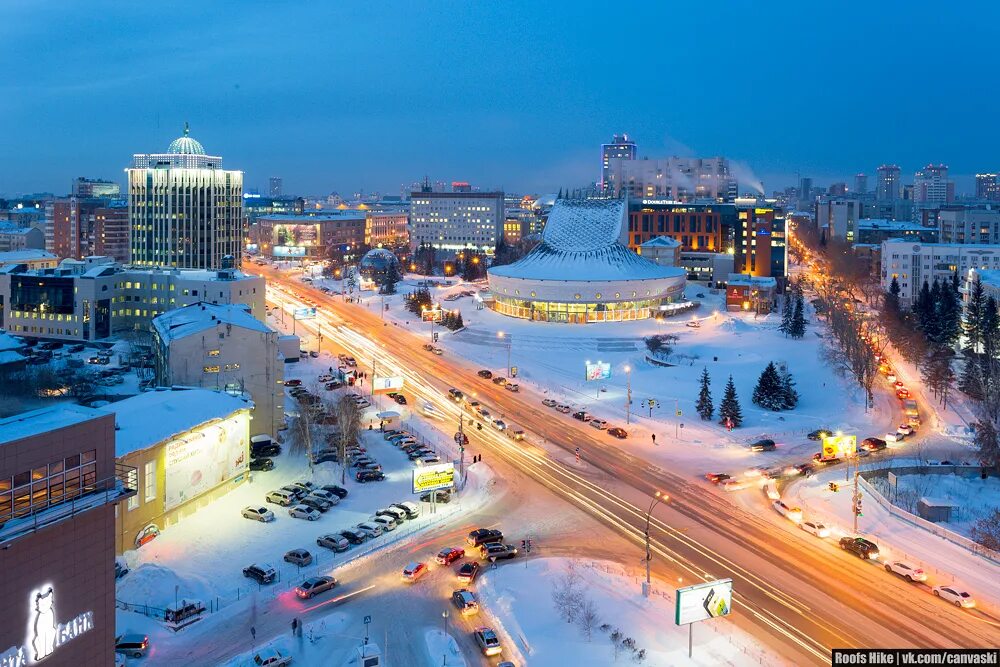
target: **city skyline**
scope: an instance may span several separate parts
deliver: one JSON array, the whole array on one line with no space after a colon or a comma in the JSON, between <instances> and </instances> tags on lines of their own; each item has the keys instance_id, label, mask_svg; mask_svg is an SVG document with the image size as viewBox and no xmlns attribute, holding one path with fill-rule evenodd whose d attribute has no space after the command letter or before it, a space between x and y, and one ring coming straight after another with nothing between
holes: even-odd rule
<instances>
[{"instance_id":1,"label":"city skyline","mask_svg":"<svg viewBox=\"0 0 1000 667\"><path fill-rule=\"evenodd\" d=\"M974 173L994 170L1000 140L982 129L988 104L938 106L931 118L907 91L927 80L946 78L953 89L976 90L977 72L966 63L984 61L995 30L995 6L961 7L932 21L921 14L877 7L850 33L854 44L879 43L879 50L833 48L841 36L835 31L810 32L821 16L814 11L776 12L773 21L759 25L707 8L645 8L627 16L620 29L632 33L622 41L596 12L569 11L578 5L467 7L455 4L429 14L410 7L302 9L292 23L275 7L185 6L182 11L145 7L116 19L66 3L56 17L39 15L27 4L8 7L7 29L0 28L10 65L0 120L6 128L25 128L6 137L8 154L19 156L0 165L0 191L6 194L67 190L70 180L83 174L122 181L131 155L165 145L189 121L194 135L247 174L247 189L267 192L269 176L282 175L286 192L314 194L363 190L391 193L426 174L446 180L466 180L487 188L543 192L599 179L599 147L615 133L628 132L639 144L638 157L724 156L749 166L769 191L794 184L798 172L820 183L844 180L888 162L899 164L906 179L929 162L948 163L962 193L971 191ZM869 68L896 72L889 90L875 78L850 76L851 96L833 96L829 72L862 72ZM929 60L919 58L922 33L929 30L958 47ZM665 62L653 38L662 26L681 24L690 30L670 31L670 53L686 54L681 64ZM63 22L88 37L86 43L49 41ZM892 115L876 117L857 101L877 97ZM746 50L736 45L767 27L774 35ZM705 33L730 46L709 48L692 61ZM732 73L708 84L696 71L702 69ZM670 76L651 76L659 62L669 68ZM499 30L513 17L521 17L517 30ZM911 138L920 131L926 138L917 145Z\"/></svg>"}]
</instances>

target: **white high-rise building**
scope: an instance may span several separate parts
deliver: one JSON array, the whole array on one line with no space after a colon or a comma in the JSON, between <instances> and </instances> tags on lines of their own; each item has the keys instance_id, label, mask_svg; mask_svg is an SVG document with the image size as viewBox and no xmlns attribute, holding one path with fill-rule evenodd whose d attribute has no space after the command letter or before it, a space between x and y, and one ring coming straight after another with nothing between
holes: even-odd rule
<instances>
[{"instance_id":1,"label":"white high-rise building","mask_svg":"<svg viewBox=\"0 0 1000 667\"><path fill-rule=\"evenodd\" d=\"M130 228L131 263L139 265L207 269L220 269L241 265L243 171L223 170L221 157L207 155L201 143L189 136L189 128L186 124L183 136L173 141L165 154L134 154L132 167L127 169Z\"/></svg>"},{"instance_id":2,"label":"white high-rise building","mask_svg":"<svg viewBox=\"0 0 1000 667\"><path fill-rule=\"evenodd\" d=\"M426 244L449 255L468 249L492 255L503 230L504 212L504 197L502 192L445 193L441 192L428 192L429 188L424 188L425 192L412 192L410 213L411 243L415 248Z\"/></svg>"},{"instance_id":3,"label":"white high-rise building","mask_svg":"<svg viewBox=\"0 0 1000 667\"><path fill-rule=\"evenodd\" d=\"M624 191L634 198L647 199L669 199L675 201L690 201L694 199L713 199L731 201L737 197L737 181L731 172L728 160L724 157L704 158L675 157L660 159L631 159L611 158L606 185L615 196L620 196Z\"/></svg>"},{"instance_id":4,"label":"white high-rise building","mask_svg":"<svg viewBox=\"0 0 1000 667\"><path fill-rule=\"evenodd\" d=\"M894 277L902 290L899 295L902 305L909 306L915 300L924 282L932 285L935 280L941 281L950 280L956 273L964 284L970 269L989 271L1000 271L1000 245L976 245L945 243L916 243L911 239L895 238L881 242L881 284L883 291L888 291Z\"/></svg>"},{"instance_id":5,"label":"white high-rise building","mask_svg":"<svg viewBox=\"0 0 1000 667\"><path fill-rule=\"evenodd\" d=\"M935 205L946 204L953 201L955 193L954 182L948 179L948 166L941 164L937 165L929 164L923 170L916 172L914 180L913 199L917 204L928 205Z\"/></svg>"},{"instance_id":6,"label":"white high-rise building","mask_svg":"<svg viewBox=\"0 0 1000 667\"><path fill-rule=\"evenodd\" d=\"M602 165L601 178L599 186L602 190L611 186L609 181L611 170L611 160L635 160L637 147L635 142L629 139L628 135L624 133L620 135L614 135L611 143L606 144L602 144Z\"/></svg>"}]
</instances>

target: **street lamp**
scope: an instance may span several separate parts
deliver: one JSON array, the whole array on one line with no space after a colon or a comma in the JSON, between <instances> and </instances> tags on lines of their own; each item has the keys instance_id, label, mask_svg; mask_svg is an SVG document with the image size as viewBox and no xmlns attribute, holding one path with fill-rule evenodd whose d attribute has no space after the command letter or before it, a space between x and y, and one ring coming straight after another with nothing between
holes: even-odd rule
<instances>
[{"instance_id":1,"label":"street lamp","mask_svg":"<svg viewBox=\"0 0 1000 667\"><path fill-rule=\"evenodd\" d=\"M510 380L511 364L511 356L512 338L506 334L502 331L498 331L497 335L499 339L506 339L507 353L507 364L505 376Z\"/></svg>"},{"instance_id":2,"label":"street lamp","mask_svg":"<svg viewBox=\"0 0 1000 667\"><path fill-rule=\"evenodd\" d=\"M649 527L651 514L656 505L669 499L667 495L659 491L656 491L646 514L645 539L645 548L646 580L642 588L642 593L644 597L648 598L650 594L651 583L650 572L650 563L651 559Z\"/></svg>"},{"instance_id":3,"label":"street lamp","mask_svg":"<svg viewBox=\"0 0 1000 667\"><path fill-rule=\"evenodd\" d=\"M627 364L624 369L626 373L627 379L627 393L625 406L626 408L626 424L630 424L630 415L631 393L631 386L630 381L631 367Z\"/></svg>"}]
</instances>

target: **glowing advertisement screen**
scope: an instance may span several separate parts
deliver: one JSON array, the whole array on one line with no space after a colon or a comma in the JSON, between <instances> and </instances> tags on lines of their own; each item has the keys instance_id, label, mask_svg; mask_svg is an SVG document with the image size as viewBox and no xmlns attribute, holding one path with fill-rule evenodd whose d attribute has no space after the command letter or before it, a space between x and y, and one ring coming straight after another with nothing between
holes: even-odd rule
<instances>
[{"instance_id":1,"label":"glowing advertisement screen","mask_svg":"<svg viewBox=\"0 0 1000 667\"><path fill-rule=\"evenodd\" d=\"M197 497L222 483L246 472L248 465L248 416L242 415L205 427L167 444L165 459L165 510L169 511Z\"/></svg>"},{"instance_id":2,"label":"glowing advertisement screen","mask_svg":"<svg viewBox=\"0 0 1000 667\"><path fill-rule=\"evenodd\" d=\"M611 364L606 362L595 362L597 363L586 362L585 367L587 381L607 380L611 378Z\"/></svg>"},{"instance_id":3,"label":"glowing advertisement screen","mask_svg":"<svg viewBox=\"0 0 1000 667\"><path fill-rule=\"evenodd\" d=\"M412 491L416 494L439 489L450 488L454 486L455 469L453 463L443 463L441 464L431 465L415 468L412 473Z\"/></svg>"},{"instance_id":4,"label":"glowing advertisement screen","mask_svg":"<svg viewBox=\"0 0 1000 667\"><path fill-rule=\"evenodd\" d=\"M676 590L675 605L675 621L677 625L684 625L731 614L732 608L732 579L723 579L687 587Z\"/></svg>"},{"instance_id":5,"label":"glowing advertisement screen","mask_svg":"<svg viewBox=\"0 0 1000 667\"><path fill-rule=\"evenodd\" d=\"M306 248L299 246L277 246L273 246L272 255L276 257L306 257Z\"/></svg>"}]
</instances>

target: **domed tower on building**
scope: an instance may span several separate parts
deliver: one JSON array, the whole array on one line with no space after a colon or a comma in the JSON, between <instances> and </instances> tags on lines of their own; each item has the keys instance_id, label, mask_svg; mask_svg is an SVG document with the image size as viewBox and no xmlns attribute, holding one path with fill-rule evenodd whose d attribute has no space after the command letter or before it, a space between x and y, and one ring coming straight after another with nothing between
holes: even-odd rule
<instances>
[{"instance_id":1,"label":"domed tower on building","mask_svg":"<svg viewBox=\"0 0 1000 667\"><path fill-rule=\"evenodd\" d=\"M185 123L183 134L170 143L165 153L134 154L132 166L126 170L128 182L131 264L172 268L221 269L240 265L242 254L242 226L243 172L234 170L223 170L221 156L208 155L200 142L191 136L189 125Z\"/></svg>"}]
</instances>

